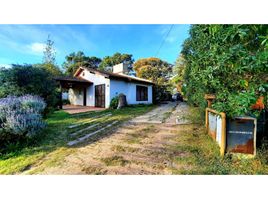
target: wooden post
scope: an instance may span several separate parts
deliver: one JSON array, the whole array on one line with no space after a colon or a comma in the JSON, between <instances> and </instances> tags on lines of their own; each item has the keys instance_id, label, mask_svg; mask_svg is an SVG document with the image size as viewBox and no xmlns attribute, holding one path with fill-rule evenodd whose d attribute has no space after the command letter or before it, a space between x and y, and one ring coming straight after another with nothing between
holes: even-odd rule
<instances>
[{"instance_id":1,"label":"wooden post","mask_svg":"<svg viewBox=\"0 0 268 200\"><path fill-rule=\"evenodd\" d=\"M62 109L63 108L62 95L62 87L60 83L60 99L59 108Z\"/></svg>"},{"instance_id":2,"label":"wooden post","mask_svg":"<svg viewBox=\"0 0 268 200\"><path fill-rule=\"evenodd\" d=\"M217 97L213 94L205 94L204 98L206 99L208 103L208 107L210 108L212 104L212 101Z\"/></svg>"},{"instance_id":3,"label":"wooden post","mask_svg":"<svg viewBox=\"0 0 268 200\"><path fill-rule=\"evenodd\" d=\"M205 115L205 122L206 128L208 131L208 108L206 108Z\"/></svg>"},{"instance_id":4,"label":"wooden post","mask_svg":"<svg viewBox=\"0 0 268 200\"><path fill-rule=\"evenodd\" d=\"M221 117L222 123L221 129L222 128L221 132L222 132L221 136L221 140L220 153L221 156L224 156L226 147L226 114L222 112L220 113Z\"/></svg>"}]
</instances>

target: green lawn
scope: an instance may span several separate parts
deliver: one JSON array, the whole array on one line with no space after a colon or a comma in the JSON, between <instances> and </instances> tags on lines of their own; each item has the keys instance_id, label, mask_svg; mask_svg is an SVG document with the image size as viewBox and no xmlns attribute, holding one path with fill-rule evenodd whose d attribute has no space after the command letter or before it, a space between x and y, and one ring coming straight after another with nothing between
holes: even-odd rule
<instances>
[{"instance_id":1,"label":"green lawn","mask_svg":"<svg viewBox=\"0 0 268 200\"><path fill-rule=\"evenodd\" d=\"M153 109L154 105L140 105L117 110L107 110L99 112L90 112L82 114L69 115L63 111L57 111L47 117L47 127L37 139L36 143L26 147L16 146L9 152L0 156L0 174L19 174L29 169L35 169L30 173L36 173L43 170L45 168L60 163L65 156L75 151L76 147L68 147L66 142L76 139L75 137L71 137L70 134L76 131L86 127L92 124L100 124L100 126L104 126L113 121L120 121L116 126L125 121L149 111ZM93 142L101 137L105 137L110 131L105 130L92 138L89 142ZM66 128L72 124L79 124L83 122L87 124L71 129ZM112 116L97 117L106 113L112 113ZM94 130L98 130L101 127L97 126ZM89 121L96 118L94 122ZM111 127L108 129L112 129L115 127ZM75 136L79 137L80 135ZM80 145L86 144L84 143Z\"/></svg>"}]
</instances>

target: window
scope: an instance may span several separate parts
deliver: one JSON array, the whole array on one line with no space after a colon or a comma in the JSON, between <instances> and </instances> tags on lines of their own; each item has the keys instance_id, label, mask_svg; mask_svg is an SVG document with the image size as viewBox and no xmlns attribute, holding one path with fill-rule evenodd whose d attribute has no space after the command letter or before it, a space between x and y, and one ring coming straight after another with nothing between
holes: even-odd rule
<instances>
[{"instance_id":1,"label":"window","mask_svg":"<svg viewBox=\"0 0 268 200\"><path fill-rule=\"evenodd\" d=\"M139 101L148 101L148 88L144 86L136 86L136 100Z\"/></svg>"}]
</instances>

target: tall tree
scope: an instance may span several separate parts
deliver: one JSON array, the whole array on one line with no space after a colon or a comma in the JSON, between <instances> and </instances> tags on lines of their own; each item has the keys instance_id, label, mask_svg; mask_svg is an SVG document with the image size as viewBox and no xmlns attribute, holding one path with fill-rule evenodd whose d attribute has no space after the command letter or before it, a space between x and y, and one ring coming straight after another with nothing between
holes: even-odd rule
<instances>
[{"instance_id":1,"label":"tall tree","mask_svg":"<svg viewBox=\"0 0 268 200\"><path fill-rule=\"evenodd\" d=\"M169 94L168 90L170 86L169 81L172 75L172 65L167 62L162 60L158 58L152 58L147 58L141 59L135 62L134 65L134 70L135 70L138 77L147 79L152 81L156 84L154 97L158 100L163 100L168 97L166 96Z\"/></svg>"},{"instance_id":2,"label":"tall tree","mask_svg":"<svg viewBox=\"0 0 268 200\"><path fill-rule=\"evenodd\" d=\"M129 69L130 71L133 70L132 65L134 63L134 59L133 59L131 54L122 54L118 52L111 56L105 56L100 64L99 69L106 71L111 71L112 66L116 65L117 64L124 63L128 64Z\"/></svg>"},{"instance_id":3,"label":"tall tree","mask_svg":"<svg viewBox=\"0 0 268 200\"><path fill-rule=\"evenodd\" d=\"M48 36L44 50L43 61L43 63L48 64L55 64L56 57L56 53L55 49L53 45L54 45L54 40L53 42L50 38L50 35L48 35Z\"/></svg>"},{"instance_id":4,"label":"tall tree","mask_svg":"<svg viewBox=\"0 0 268 200\"><path fill-rule=\"evenodd\" d=\"M171 85L171 89L174 90L174 89L179 92L183 93L183 80L185 68L185 60L183 54L180 54L178 58L177 58L174 66L173 67L172 72L172 76L170 80Z\"/></svg>"},{"instance_id":5,"label":"tall tree","mask_svg":"<svg viewBox=\"0 0 268 200\"><path fill-rule=\"evenodd\" d=\"M89 57L84 54L84 52L80 51L76 52L74 52L70 54L65 57L66 61L64 62L63 66L65 69L65 73L68 75L73 75L77 69L81 66L84 66L93 68L97 68L101 62L102 61L100 58L93 56L94 57Z\"/></svg>"},{"instance_id":6,"label":"tall tree","mask_svg":"<svg viewBox=\"0 0 268 200\"><path fill-rule=\"evenodd\" d=\"M60 76L62 73L60 69L56 64L56 51L54 47L54 41L51 40L49 34L48 36L44 50L43 55L43 63L41 65L37 65L35 66L39 66L45 69L49 72L54 76Z\"/></svg>"}]
</instances>

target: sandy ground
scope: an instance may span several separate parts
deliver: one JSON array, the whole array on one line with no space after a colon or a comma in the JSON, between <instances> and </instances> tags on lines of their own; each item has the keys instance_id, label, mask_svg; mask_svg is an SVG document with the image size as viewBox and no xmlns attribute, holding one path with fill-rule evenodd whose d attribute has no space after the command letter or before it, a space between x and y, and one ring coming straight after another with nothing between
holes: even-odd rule
<instances>
[{"instance_id":1,"label":"sandy ground","mask_svg":"<svg viewBox=\"0 0 268 200\"><path fill-rule=\"evenodd\" d=\"M193 128L191 125L176 125L176 118L183 119L182 115L187 114L187 105L183 103L176 104L175 102L170 102L172 103L162 105L150 112L144 115L127 122L120 127L107 137L101 139L96 142L79 147L78 146L75 152L69 155L58 166L47 168L38 174L172 174L172 169L178 169L181 167L174 161L174 157L181 156L187 156L185 152L180 152L176 150L176 145L178 145L177 138L180 137L180 133ZM165 117L167 112L171 112L168 118Z\"/></svg>"}]
</instances>

